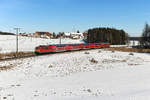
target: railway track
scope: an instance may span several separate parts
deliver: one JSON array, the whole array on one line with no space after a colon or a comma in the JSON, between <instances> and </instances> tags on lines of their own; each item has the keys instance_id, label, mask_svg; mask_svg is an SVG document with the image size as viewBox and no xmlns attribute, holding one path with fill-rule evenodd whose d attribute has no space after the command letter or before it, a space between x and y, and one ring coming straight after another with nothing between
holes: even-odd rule
<instances>
[{"instance_id":1,"label":"railway track","mask_svg":"<svg viewBox=\"0 0 150 100\"><path fill-rule=\"evenodd\" d=\"M28 54L24 55L12 57L9 57L1 59L0 58L0 62L5 61L15 60L19 59L23 59L28 58L41 56L52 55L56 54L69 53L75 52L86 51L91 50L102 49L106 49L104 48L96 48L92 49L87 49L77 50L67 51L55 52L51 53L47 53L39 55L34 54L36 53L30 52L32 54L26 55ZM119 48L117 47L109 47L112 48Z\"/></svg>"},{"instance_id":2,"label":"railway track","mask_svg":"<svg viewBox=\"0 0 150 100\"><path fill-rule=\"evenodd\" d=\"M15 60L23 58L28 58L38 56L34 54L32 55L28 55L22 56L10 57L0 59L0 63L2 61L6 61Z\"/></svg>"},{"instance_id":3,"label":"railway track","mask_svg":"<svg viewBox=\"0 0 150 100\"><path fill-rule=\"evenodd\" d=\"M54 52L50 53L46 53L39 55L34 54L36 53L30 52L33 54L25 55L17 56L13 57L9 57L0 59L0 62L5 61L9 61L13 60L22 59L34 57L44 56L49 55L59 54L66 53L64 54L68 53L77 52L84 51L93 50L97 50L95 49L84 49L82 50L78 50L68 51ZM102 48L101 47L101 49L102 49Z\"/></svg>"}]
</instances>

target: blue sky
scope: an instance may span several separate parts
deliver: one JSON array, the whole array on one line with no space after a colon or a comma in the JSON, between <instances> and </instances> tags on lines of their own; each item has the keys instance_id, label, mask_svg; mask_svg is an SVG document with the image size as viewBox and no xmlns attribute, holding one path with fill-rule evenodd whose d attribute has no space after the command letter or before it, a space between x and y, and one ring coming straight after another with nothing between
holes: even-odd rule
<instances>
[{"instance_id":1,"label":"blue sky","mask_svg":"<svg viewBox=\"0 0 150 100\"><path fill-rule=\"evenodd\" d=\"M123 29L132 36L140 36L145 24L145 22L150 22L150 11L149 7L150 1L148 0L0 0L0 30L3 31L14 32L13 28L16 27L20 27L22 32L29 32L42 31L57 32L55 33L62 31L66 32L70 32L75 30L79 30L83 32L90 28L99 27L110 27L119 29Z\"/></svg>"}]
</instances>

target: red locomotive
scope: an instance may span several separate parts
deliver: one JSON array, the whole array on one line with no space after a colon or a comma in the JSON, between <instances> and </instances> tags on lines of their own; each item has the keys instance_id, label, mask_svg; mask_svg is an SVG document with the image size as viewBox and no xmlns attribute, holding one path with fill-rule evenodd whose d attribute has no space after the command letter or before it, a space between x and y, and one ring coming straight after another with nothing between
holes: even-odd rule
<instances>
[{"instance_id":1,"label":"red locomotive","mask_svg":"<svg viewBox=\"0 0 150 100\"><path fill-rule=\"evenodd\" d=\"M108 43L88 43L84 44L61 44L47 45L42 45L35 48L35 54L49 53L54 52L68 51L75 50L89 49L96 48L106 48L110 47L110 44Z\"/></svg>"}]
</instances>

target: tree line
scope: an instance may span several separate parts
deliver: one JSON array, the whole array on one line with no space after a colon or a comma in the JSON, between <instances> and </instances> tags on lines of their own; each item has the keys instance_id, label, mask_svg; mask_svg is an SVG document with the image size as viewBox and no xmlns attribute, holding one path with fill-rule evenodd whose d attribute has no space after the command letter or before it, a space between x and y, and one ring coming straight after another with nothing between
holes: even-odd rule
<instances>
[{"instance_id":1,"label":"tree line","mask_svg":"<svg viewBox=\"0 0 150 100\"><path fill-rule=\"evenodd\" d=\"M146 48L150 48L150 27L146 22L145 27L143 31L142 35L140 39L140 43L141 47Z\"/></svg>"},{"instance_id":2,"label":"tree line","mask_svg":"<svg viewBox=\"0 0 150 100\"><path fill-rule=\"evenodd\" d=\"M0 31L0 35L15 35L12 33L4 32Z\"/></svg>"},{"instance_id":3,"label":"tree line","mask_svg":"<svg viewBox=\"0 0 150 100\"><path fill-rule=\"evenodd\" d=\"M122 45L127 43L128 41L128 34L123 30L119 30L112 28L92 28L94 29L89 29L87 32L87 37L86 41L89 43L94 43L105 42L115 45Z\"/></svg>"}]
</instances>

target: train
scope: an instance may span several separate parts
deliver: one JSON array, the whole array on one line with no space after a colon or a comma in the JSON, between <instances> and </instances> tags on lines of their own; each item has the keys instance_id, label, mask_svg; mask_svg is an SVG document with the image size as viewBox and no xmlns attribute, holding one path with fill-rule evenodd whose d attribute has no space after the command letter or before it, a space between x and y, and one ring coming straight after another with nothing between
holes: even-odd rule
<instances>
[{"instance_id":1,"label":"train","mask_svg":"<svg viewBox=\"0 0 150 100\"><path fill-rule=\"evenodd\" d=\"M83 43L79 44L58 44L44 45L37 46L35 49L35 54L39 55L40 54L50 53L55 52L69 51L78 50L89 49L104 48L109 48L110 46L110 44L108 43Z\"/></svg>"}]
</instances>

